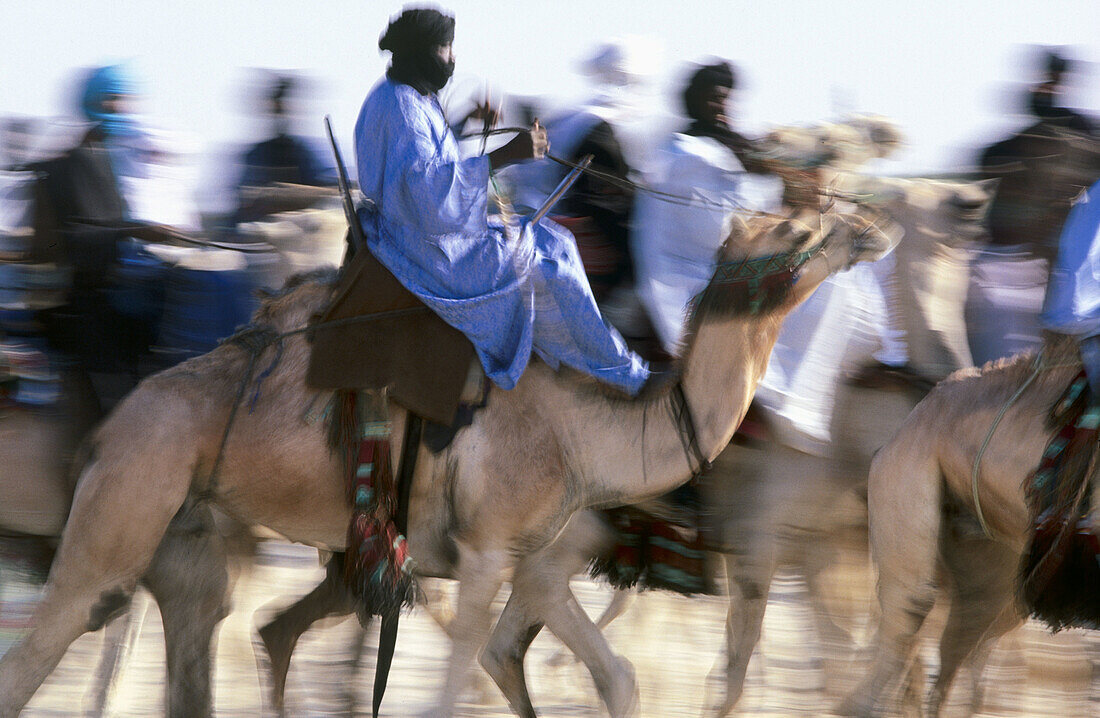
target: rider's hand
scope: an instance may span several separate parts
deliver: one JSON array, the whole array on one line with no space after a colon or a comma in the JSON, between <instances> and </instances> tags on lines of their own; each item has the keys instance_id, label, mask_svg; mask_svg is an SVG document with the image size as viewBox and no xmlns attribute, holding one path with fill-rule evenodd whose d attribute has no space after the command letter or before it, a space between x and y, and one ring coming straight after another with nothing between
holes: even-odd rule
<instances>
[{"instance_id":1,"label":"rider's hand","mask_svg":"<svg viewBox=\"0 0 1100 718\"><path fill-rule=\"evenodd\" d=\"M536 119L530 129L519 134L502 147L488 154L492 167L500 167L517 162L532 159L542 159L549 149L549 143L546 132Z\"/></svg>"},{"instance_id":2,"label":"rider's hand","mask_svg":"<svg viewBox=\"0 0 1100 718\"><path fill-rule=\"evenodd\" d=\"M483 121L486 129L490 129L498 124L502 115L498 106L493 106L487 99L485 103L476 105L474 109L466 116L464 122L475 120Z\"/></svg>"}]
</instances>

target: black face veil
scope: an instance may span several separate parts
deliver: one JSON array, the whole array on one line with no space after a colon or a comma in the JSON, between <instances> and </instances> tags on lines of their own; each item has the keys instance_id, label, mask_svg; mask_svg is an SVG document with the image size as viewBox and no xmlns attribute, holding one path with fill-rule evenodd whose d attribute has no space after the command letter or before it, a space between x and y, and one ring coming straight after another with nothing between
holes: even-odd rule
<instances>
[{"instance_id":1,"label":"black face veil","mask_svg":"<svg viewBox=\"0 0 1100 718\"><path fill-rule=\"evenodd\" d=\"M437 92L445 86L453 73L454 61L444 61L435 50L439 47L449 45L454 41L455 18L433 9L408 9L393 19L379 40L379 50L392 52L392 60L387 75L390 79L410 86L425 95Z\"/></svg>"}]
</instances>

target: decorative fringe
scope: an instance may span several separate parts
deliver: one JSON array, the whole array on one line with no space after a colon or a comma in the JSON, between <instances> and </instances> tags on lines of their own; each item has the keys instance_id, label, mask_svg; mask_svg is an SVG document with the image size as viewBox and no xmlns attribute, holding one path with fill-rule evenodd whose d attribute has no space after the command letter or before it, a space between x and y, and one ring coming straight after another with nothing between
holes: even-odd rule
<instances>
[{"instance_id":1,"label":"decorative fringe","mask_svg":"<svg viewBox=\"0 0 1100 718\"><path fill-rule=\"evenodd\" d=\"M1032 521L1032 534L1020 566L1020 594L1031 615L1044 621L1054 632L1066 627L1100 628L1100 540L1092 530L1087 515L1092 488L1089 479L1095 470L1097 442L1100 435L1100 407L1091 405L1087 378L1082 370L1074 379L1051 411L1047 425L1056 432L1048 444L1039 466L1028 482L1026 493Z\"/></svg>"},{"instance_id":2,"label":"decorative fringe","mask_svg":"<svg viewBox=\"0 0 1100 718\"><path fill-rule=\"evenodd\" d=\"M590 575L594 578L604 578L616 589L628 589L638 586L644 590L666 590L685 595L714 595L716 591L706 566L702 538L696 527L678 526L631 507L604 511L617 534L617 541L612 553L593 560L590 564Z\"/></svg>"},{"instance_id":3,"label":"decorative fringe","mask_svg":"<svg viewBox=\"0 0 1100 718\"><path fill-rule=\"evenodd\" d=\"M1100 628L1100 541L1083 519L1072 523L1064 516L1044 515L1035 528L1022 568L1025 578L1022 588L1022 597L1033 616L1042 620L1055 632L1068 627Z\"/></svg>"},{"instance_id":4,"label":"decorative fringe","mask_svg":"<svg viewBox=\"0 0 1100 718\"><path fill-rule=\"evenodd\" d=\"M397 490L390 457L390 426L388 422L366 417L361 397L354 391L337 392L329 437L343 451L347 481L347 499L354 509L348 530L344 572L345 582L360 602L358 611L361 622L366 623L372 615L388 616L404 608L411 608L417 602L418 588L412 573L412 561L408 553L406 538L398 532L393 520L397 505Z\"/></svg>"}]
</instances>

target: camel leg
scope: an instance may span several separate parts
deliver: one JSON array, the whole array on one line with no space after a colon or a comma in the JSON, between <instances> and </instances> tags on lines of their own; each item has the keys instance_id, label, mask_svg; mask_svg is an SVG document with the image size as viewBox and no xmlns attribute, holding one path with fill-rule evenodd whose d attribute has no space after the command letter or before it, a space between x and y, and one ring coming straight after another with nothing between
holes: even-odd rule
<instances>
[{"instance_id":1,"label":"camel leg","mask_svg":"<svg viewBox=\"0 0 1100 718\"><path fill-rule=\"evenodd\" d=\"M810 537L799 545L804 550L797 568L805 583L819 639L827 648L842 650L846 656L852 653L855 643L850 632L838 625L834 619L826 603L824 587L821 580L821 575L837 558L836 548L828 544L827 536L818 534Z\"/></svg>"},{"instance_id":2,"label":"camel leg","mask_svg":"<svg viewBox=\"0 0 1100 718\"><path fill-rule=\"evenodd\" d=\"M481 657L482 666L500 689L517 715L526 717L535 716L524 675L524 657L529 646L542 628L542 620L538 610L538 600L533 603L523 593L537 584L569 587L570 578L582 572L595 556L602 555L614 547L615 534L600 513L593 511L579 511L574 514L569 523L553 543L525 560L524 565L537 568L538 576L529 576L531 570L517 571L513 581L513 590ZM625 610L631 593L618 589L599 620L603 625L596 628L597 640L593 642L607 644L599 630ZM594 674L614 675L617 664L615 656L597 646L587 669L597 664ZM602 690L611 695L616 693L606 681Z\"/></svg>"},{"instance_id":3,"label":"camel leg","mask_svg":"<svg viewBox=\"0 0 1100 718\"><path fill-rule=\"evenodd\" d=\"M776 565L773 546L765 546L762 551L750 551L724 555L729 597L726 625L727 654L726 658L724 696L722 702L711 710L711 714L719 718L726 716L731 712L741 696L750 659L759 639L767 604L771 581L774 575ZM741 550L752 545L750 541L733 543Z\"/></svg>"},{"instance_id":4,"label":"camel leg","mask_svg":"<svg viewBox=\"0 0 1100 718\"><path fill-rule=\"evenodd\" d=\"M165 713L172 718L212 716L212 654L217 626L228 613L227 594L229 580L224 542L215 530L212 513L206 504L194 505L190 499L173 520L142 581L156 599L162 616L167 656L168 688Z\"/></svg>"},{"instance_id":5,"label":"camel leg","mask_svg":"<svg viewBox=\"0 0 1100 718\"><path fill-rule=\"evenodd\" d=\"M899 434L900 438L883 448L872 462L868 488L870 541L873 557L878 567L880 619L871 673L837 709L843 715L870 716L881 710L881 701L903 672L912 652L917 632L934 604L937 590L935 579L941 519L942 476L933 458L928 455L925 437Z\"/></svg>"},{"instance_id":6,"label":"camel leg","mask_svg":"<svg viewBox=\"0 0 1100 718\"><path fill-rule=\"evenodd\" d=\"M324 618L352 614L356 609L355 599L347 589L342 577L343 567L342 554L335 554L328 564L324 580L308 594L277 615L257 631L267 653L271 683L271 695L274 710L280 715L284 714L285 686L292 653L300 637L314 623Z\"/></svg>"},{"instance_id":7,"label":"camel leg","mask_svg":"<svg viewBox=\"0 0 1100 718\"><path fill-rule=\"evenodd\" d=\"M83 472L58 553L29 633L0 660L0 718L14 718L62 658L71 643L86 631L97 630L127 607L138 580L149 565L171 519L183 503L190 486L190 472L195 463L194 447L177 446L192 434L186 428L167 422L150 426L142 444L158 448L133 457L130 445L114 443L97 447L102 453ZM136 511L141 520L133 520Z\"/></svg>"},{"instance_id":8,"label":"camel leg","mask_svg":"<svg viewBox=\"0 0 1100 718\"><path fill-rule=\"evenodd\" d=\"M959 666L970 657L973 674L972 713L980 699L980 673L996 639L1021 623L1022 619L1015 608L1014 599L1016 568L1016 556L1010 549L971 532L977 527L973 527L964 536L953 530L945 530L941 556L951 576L952 603L940 644L940 669L929 698L928 715L938 716Z\"/></svg>"},{"instance_id":9,"label":"camel leg","mask_svg":"<svg viewBox=\"0 0 1100 718\"><path fill-rule=\"evenodd\" d=\"M104 645L91 690L91 707L86 714L88 718L97 718L107 714L115 683L139 639L147 613L148 603L140 594L136 594L136 602L132 602L126 621L113 621L104 628Z\"/></svg>"},{"instance_id":10,"label":"camel leg","mask_svg":"<svg viewBox=\"0 0 1100 718\"><path fill-rule=\"evenodd\" d=\"M502 550L475 551L460 544L457 574L459 585L456 615L450 625L452 640L452 649L445 684L436 709L428 715L438 718L450 718L454 713L454 708L470 676L470 670L489 635L491 605L503 582L503 572L511 561L507 552Z\"/></svg>"},{"instance_id":11,"label":"camel leg","mask_svg":"<svg viewBox=\"0 0 1100 718\"><path fill-rule=\"evenodd\" d=\"M599 693L613 718L628 716L634 712L637 703L636 686L633 669L626 659L615 655L605 638L577 601L568 583L568 577L574 574L567 569L547 570L547 562L540 560L537 554L526 559L517 567L513 580L513 596L524 611L541 618L549 629L583 662L593 677Z\"/></svg>"},{"instance_id":12,"label":"camel leg","mask_svg":"<svg viewBox=\"0 0 1100 718\"><path fill-rule=\"evenodd\" d=\"M537 715L531 701L525 679L523 662L528 648L543 626L542 622L532 616L526 608L522 599L514 589L499 618L488 643L480 658L482 666L500 689L513 711L522 718L533 718Z\"/></svg>"},{"instance_id":13,"label":"camel leg","mask_svg":"<svg viewBox=\"0 0 1100 718\"><path fill-rule=\"evenodd\" d=\"M596 621L596 626L601 632L616 619L626 612L635 596L634 592L628 589L615 589L607 606ZM553 667L560 667L577 659L562 647L547 659L547 664Z\"/></svg>"}]
</instances>

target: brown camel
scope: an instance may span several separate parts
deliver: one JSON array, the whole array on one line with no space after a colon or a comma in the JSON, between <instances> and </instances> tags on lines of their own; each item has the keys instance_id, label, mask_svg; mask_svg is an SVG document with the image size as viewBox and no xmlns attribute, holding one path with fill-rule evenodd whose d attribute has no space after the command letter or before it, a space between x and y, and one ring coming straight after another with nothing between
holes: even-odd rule
<instances>
[{"instance_id":1,"label":"brown camel","mask_svg":"<svg viewBox=\"0 0 1100 718\"><path fill-rule=\"evenodd\" d=\"M143 381L96 432L44 598L28 635L0 661L0 717L11 718L27 702L73 640L123 604L153 557L171 518L198 491L234 516L269 527L294 540L332 549L342 549L349 515L339 458L328 449L323 426L306 420L309 407L328 398L306 387L307 340L300 334L286 338L281 358L261 385L253 410L239 412L222 451L218 476L210 478L233 402L251 360L272 362L273 347L254 358L247 347L234 342ZM541 556L576 510L590 506L636 503L686 482L696 467L670 414L672 396L667 391L633 401L617 396L570 372L556 373L536 361L513 391L496 391L474 421L440 456L421 449L410 503L410 548L422 575L458 578L460 585L448 674L435 715L451 715L473 659L488 636L488 607L510 568L514 579L509 609L529 626L528 611L552 629L587 665L612 716L628 715L636 695L632 672L613 655L564 585L547 585L539 570ZM712 459L727 443L749 404L785 313L807 297L832 271L883 255L892 239L859 216L814 215L812 228L801 221L755 217L730 236L719 258L725 263L814 249L786 296L770 312L752 313L714 281L695 312L692 343L683 367L682 385L693 415L701 454ZM328 301L332 283L306 279L264 303L254 320L280 333L299 329ZM393 406L394 436L403 436L404 412Z\"/></svg>"},{"instance_id":2,"label":"brown camel","mask_svg":"<svg viewBox=\"0 0 1100 718\"><path fill-rule=\"evenodd\" d=\"M1023 354L975 369L961 370L939 384L913 411L891 442L880 451L872 463L868 486L871 549L879 574L880 624L872 672L841 708L846 715L876 715L887 709L888 696L912 652L916 634L941 589L947 590L952 604L940 644L941 668L928 700L929 715L937 715L960 663L969 658L978 672L997 639L1026 618L1017 598L1017 573L1028 536L1030 522L1023 486L1036 467L1052 432L1044 425L1046 415L1081 367L1074 339L1047 335L1038 374L1034 354ZM972 484L972 471L983 446L976 484ZM996 416L1007 404L1007 410L990 436ZM1009 401L1034 376L1013 403ZM988 535L977 516L985 517Z\"/></svg>"}]
</instances>

